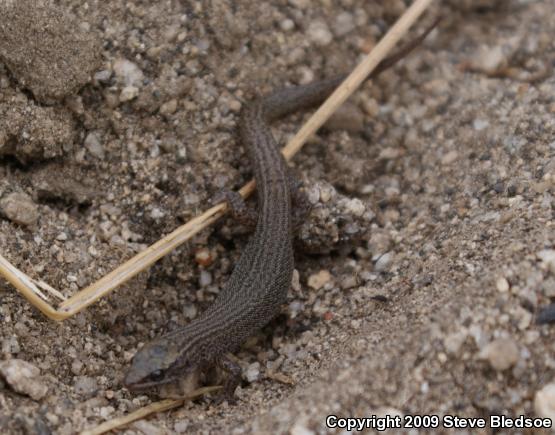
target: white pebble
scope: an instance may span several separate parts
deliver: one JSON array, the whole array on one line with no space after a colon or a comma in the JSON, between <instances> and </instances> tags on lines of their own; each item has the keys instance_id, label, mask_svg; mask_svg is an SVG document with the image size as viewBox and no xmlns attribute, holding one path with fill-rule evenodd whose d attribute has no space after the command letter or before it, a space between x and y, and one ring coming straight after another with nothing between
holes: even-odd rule
<instances>
[{"instance_id":1,"label":"white pebble","mask_svg":"<svg viewBox=\"0 0 555 435\"><path fill-rule=\"evenodd\" d=\"M260 377L260 364L259 362L255 362L248 367L245 373L245 376L248 382L253 383L251 382L256 382Z\"/></svg>"},{"instance_id":2,"label":"white pebble","mask_svg":"<svg viewBox=\"0 0 555 435\"><path fill-rule=\"evenodd\" d=\"M356 198L355 198L346 202L344 206L345 211L356 216L362 216L365 211L365 207L363 203L360 199Z\"/></svg>"},{"instance_id":3,"label":"white pebble","mask_svg":"<svg viewBox=\"0 0 555 435\"><path fill-rule=\"evenodd\" d=\"M323 183L319 185L320 191L320 199L323 203L327 203L331 198L335 196L335 189L331 184Z\"/></svg>"},{"instance_id":4,"label":"white pebble","mask_svg":"<svg viewBox=\"0 0 555 435\"><path fill-rule=\"evenodd\" d=\"M386 271L389 267L391 263L393 258L393 253L392 255L391 251L380 256L377 261L374 269L379 272L381 272Z\"/></svg>"},{"instance_id":5,"label":"white pebble","mask_svg":"<svg viewBox=\"0 0 555 435\"><path fill-rule=\"evenodd\" d=\"M141 86L144 77L143 73L139 67L134 63L125 59L119 59L114 62L113 66L113 70L119 82L127 86L135 85L136 86Z\"/></svg>"},{"instance_id":6,"label":"white pebble","mask_svg":"<svg viewBox=\"0 0 555 435\"><path fill-rule=\"evenodd\" d=\"M325 270L320 270L317 274L313 274L309 277L307 282L308 286L315 290L319 290L321 288L331 280L331 275L329 271Z\"/></svg>"},{"instance_id":7,"label":"white pebble","mask_svg":"<svg viewBox=\"0 0 555 435\"><path fill-rule=\"evenodd\" d=\"M290 19L285 19L280 22L280 27L284 32L290 31L295 27L294 22Z\"/></svg>"},{"instance_id":8,"label":"white pebble","mask_svg":"<svg viewBox=\"0 0 555 435\"><path fill-rule=\"evenodd\" d=\"M127 86L122 89L122 90L119 98L121 102L126 102L132 100L137 97L139 93L139 89L135 86Z\"/></svg>"},{"instance_id":9,"label":"white pebble","mask_svg":"<svg viewBox=\"0 0 555 435\"><path fill-rule=\"evenodd\" d=\"M536 392L534 402L534 409L537 416L544 418L550 418L552 421L555 420L555 383L549 383L540 390Z\"/></svg>"},{"instance_id":10,"label":"white pebble","mask_svg":"<svg viewBox=\"0 0 555 435\"><path fill-rule=\"evenodd\" d=\"M506 61L506 56L503 52L502 46L497 46L493 47L481 46L474 58L472 62L476 68L488 72L494 72L498 70Z\"/></svg>"},{"instance_id":11,"label":"white pebble","mask_svg":"<svg viewBox=\"0 0 555 435\"><path fill-rule=\"evenodd\" d=\"M311 0L288 0L289 4L299 9L305 9L309 7L310 5Z\"/></svg>"},{"instance_id":12,"label":"white pebble","mask_svg":"<svg viewBox=\"0 0 555 435\"><path fill-rule=\"evenodd\" d=\"M337 17L335 22L333 28L335 34L340 37L345 35L350 32L355 28L355 24L353 15L347 12L341 12Z\"/></svg>"},{"instance_id":13,"label":"white pebble","mask_svg":"<svg viewBox=\"0 0 555 435\"><path fill-rule=\"evenodd\" d=\"M165 216L165 212L160 209L156 207L155 207L151 210L150 215L150 217L155 220L156 220L163 218Z\"/></svg>"},{"instance_id":14,"label":"white pebble","mask_svg":"<svg viewBox=\"0 0 555 435\"><path fill-rule=\"evenodd\" d=\"M448 165L454 162L458 157L458 152L453 150L445 154L442 159L441 163L444 165Z\"/></svg>"},{"instance_id":15,"label":"white pebble","mask_svg":"<svg viewBox=\"0 0 555 435\"><path fill-rule=\"evenodd\" d=\"M307 428L304 422L302 421L297 421L291 429L290 432L291 435L315 435L315 432Z\"/></svg>"},{"instance_id":16,"label":"white pebble","mask_svg":"<svg viewBox=\"0 0 555 435\"><path fill-rule=\"evenodd\" d=\"M35 366L23 360L17 359L5 361L0 362L0 373L1 375L11 387L14 391L28 396L35 400L39 400L45 396L48 390L48 388L42 381L40 377L40 370Z\"/></svg>"},{"instance_id":17,"label":"white pebble","mask_svg":"<svg viewBox=\"0 0 555 435\"><path fill-rule=\"evenodd\" d=\"M498 371L503 371L515 365L518 361L520 356L519 347L513 339L509 338L499 338L486 345L480 353L479 357L488 361L492 368Z\"/></svg>"},{"instance_id":18,"label":"white pebble","mask_svg":"<svg viewBox=\"0 0 555 435\"><path fill-rule=\"evenodd\" d=\"M141 434L146 435L163 435L167 433L164 429L153 424L143 419L133 423L132 427L140 431Z\"/></svg>"},{"instance_id":19,"label":"white pebble","mask_svg":"<svg viewBox=\"0 0 555 435\"><path fill-rule=\"evenodd\" d=\"M325 46L329 44L332 40L333 36L328 27L327 24L322 21L313 21L309 26L307 30L308 36L310 40L319 46Z\"/></svg>"},{"instance_id":20,"label":"white pebble","mask_svg":"<svg viewBox=\"0 0 555 435\"><path fill-rule=\"evenodd\" d=\"M536 254L537 256L551 273L555 274L555 250L553 249L547 249L540 251Z\"/></svg>"},{"instance_id":21,"label":"white pebble","mask_svg":"<svg viewBox=\"0 0 555 435\"><path fill-rule=\"evenodd\" d=\"M206 287L212 284L212 277L211 273L205 270L201 270L199 281L200 286L202 287Z\"/></svg>"},{"instance_id":22,"label":"white pebble","mask_svg":"<svg viewBox=\"0 0 555 435\"><path fill-rule=\"evenodd\" d=\"M508 281L503 277L501 277L496 280L496 287L498 291L503 293L508 291L510 287Z\"/></svg>"},{"instance_id":23,"label":"white pebble","mask_svg":"<svg viewBox=\"0 0 555 435\"><path fill-rule=\"evenodd\" d=\"M473 127L476 131L480 131L483 130L489 126L489 121L481 119L475 119L473 122Z\"/></svg>"}]
</instances>

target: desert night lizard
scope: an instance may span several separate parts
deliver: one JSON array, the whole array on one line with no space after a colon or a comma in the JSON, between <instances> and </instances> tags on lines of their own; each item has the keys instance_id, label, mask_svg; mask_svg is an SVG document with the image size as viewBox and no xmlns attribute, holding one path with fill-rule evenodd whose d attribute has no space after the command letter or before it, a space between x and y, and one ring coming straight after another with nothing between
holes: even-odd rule
<instances>
[{"instance_id":1,"label":"desert night lizard","mask_svg":"<svg viewBox=\"0 0 555 435\"><path fill-rule=\"evenodd\" d=\"M242 111L239 128L241 140L248 150L257 187L258 215L254 234L247 245L227 282L214 303L194 321L153 340L141 348L134 357L123 383L132 390L141 390L175 382L189 373L219 364L233 372L225 357L226 353L236 351L247 339L276 316L285 300L291 281L294 267L292 240L292 205L288 167L270 130L268 123L289 113L312 107L324 101L344 79L345 75L300 86L285 88L246 105ZM397 53L381 62L370 76L375 76L404 56L421 41L437 23L433 23L421 36L410 42ZM239 376L230 376L224 394L229 397L237 385Z\"/></svg>"}]
</instances>

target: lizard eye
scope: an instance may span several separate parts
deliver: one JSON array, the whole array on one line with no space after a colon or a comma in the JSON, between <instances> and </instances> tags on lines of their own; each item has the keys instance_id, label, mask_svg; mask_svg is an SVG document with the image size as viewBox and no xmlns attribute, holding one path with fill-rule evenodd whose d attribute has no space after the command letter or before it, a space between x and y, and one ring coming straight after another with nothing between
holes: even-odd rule
<instances>
[{"instance_id":1,"label":"lizard eye","mask_svg":"<svg viewBox=\"0 0 555 435\"><path fill-rule=\"evenodd\" d=\"M156 370L152 372L149 377L152 381L157 382L163 379L164 378L164 374L162 370Z\"/></svg>"}]
</instances>

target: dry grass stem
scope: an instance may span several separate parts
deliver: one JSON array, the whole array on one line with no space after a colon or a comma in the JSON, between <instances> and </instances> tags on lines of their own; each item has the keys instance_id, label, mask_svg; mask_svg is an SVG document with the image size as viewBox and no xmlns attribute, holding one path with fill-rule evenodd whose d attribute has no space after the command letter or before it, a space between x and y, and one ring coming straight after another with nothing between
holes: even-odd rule
<instances>
[{"instance_id":1,"label":"dry grass stem","mask_svg":"<svg viewBox=\"0 0 555 435\"><path fill-rule=\"evenodd\" d=\"M86 430L81 432L80 435L100 435L113 430L119 429L133 422L144 418L155 413L161 412L181 406L185 402L202 396L221 389L221 386L210 386L201 388L182 398L178 399L168 399L153 403L137 410L123 417L116 418L108 421L92 429Z\"/></svg>"}]
</instances>

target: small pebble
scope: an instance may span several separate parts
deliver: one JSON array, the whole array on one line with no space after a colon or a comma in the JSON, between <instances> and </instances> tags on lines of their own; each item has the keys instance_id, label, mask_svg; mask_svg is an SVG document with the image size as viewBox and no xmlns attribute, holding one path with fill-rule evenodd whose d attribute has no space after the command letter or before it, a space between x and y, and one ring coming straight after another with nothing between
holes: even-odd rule
<instances>
[{"instance_id":1,"label":"small pebble","mask_svg":"<svg viewBox=\"0 0 555 435\"><path fill-rule=\"evenodd\" d=\"M119 82L126 86L132 86L130 85L140 86L142 83L144 77L143 73L139 67L134 63L125 59L117 59L113 64L113 70L118 81Z\"/></svg>"},{"instance_id":2,"label":"small pebble","mask_svg":"<svg viewBox=\"0 0 555 435\"><path fill-rule=\"evenodd\" d=\"M89 151L90 154L99 159L102 160L105 158L105 151L103 147L97 134L91 131L86 137L84 143L85 148Z\"/></svg>"},{"instance_id":3,"label":"small pebble","mask_svg":"<svg viewBox=\"0 0 555 435\"><path fill-rule=\"evenodd\" d=\"M329 271L325 270L320 270L319 272L310 276L307 283L309 287L315 290L318 290L331 281L331 275Z\"/></svg>"},{"instance_id":4,"label":"small pebble","mask_svg":"<svg viewBox=\"0 0 555 435\"><path fill-rule=\"evenodd\" d=\"M195 261L200 265L205 267L209 266L213 263L214 259L211 252L208 248L201 248L195 252Z\"/></svg>"},{"instance_id":5,"label":"small pebble","mask_svg":"<svg viewBox=\"0 0 555 435\"><path fill-rule=\"evenodd\" d=\"M498 182L493 185L493 189L496 193L500 194L504 192L504 183L502 182Z\"/></svg>"},{"instance_id":6,"label":"small pebble","mask_svg":"<svg viewBox=\"0 0 555 435\"><path fill-rule=\"evenodd\" d=\"M84 366L84 363L80 360L76 359L72 362L71 366L71 370L74 375L79 375L81 372Z\"/></svg>"},{"instance_id":7,"label":"small pebble","mask_svg":"<svg viewBox=\"0 0 555 435\"><path fill-rule=\"evenodd\" d=\"M175 99L171 99L171 100L163 104L162 105L159 110L161 115L168 116L176 112L177 108L177 100Z\"/></svg>"},{"instance_id":8,"label":"small pebble","mask_svg":"<svg viewBox=\"0 0 555 435\"><path fill-rule=\"evenodd\" d=\"M343 130L355 133L361 133L364 129L364 116L361 111L356 105L347 103L339 108L330 118L325 125L328 130Z\"/></svg>"},{"instance_id":9,"label":"small pebble","mask_svg":"<svg viewBox=\"0 0 555 435\"><path fill-rule=\"evenodd\" d=\"M480 357L487 360L493 369L499 371L504 371L514 366L518 361L520 356L518 344L512 338L500 338L491 342L484 347L480 353Z\"/></svg>"},{"instance_id":10,"label":"small pebble","mask_svg":"<svg viewBox=\"0 0 555 435\"><path fill-rule=\"evenodd\" d=\"M163 218L166 214L164 211L157 207L155 207L151 210L150 215L150 217L155 220L158 220Z\"/></svg>"},{"instance_id":11,"label":"small pebble","mask_svg":"<svg viewBox=\"0 0 555 435\"><path fill-rule=\"evenodd\" d=\"M358 198L354 198L346 201L344 205L344 210L345 208L346 213L359 217L363 215L366 209L363 202L359 199Z\"/></svg>"},{"instance_id":12,"label":"small pebble","mask_svg":"<svg viewBox=\"0 0 555 435\"><path fill-rule=\"evenodd\" d=\"M293 20L289 19L285 19L280 22L280 27L283 31L287 32L292 30L295 26Z\"/></svg>"},{"instance_id":13,"label":"small pebble","mask_svg":"<svg viewBox=\"0 0 555 435\"><path fill-rule=\"evenodd\" d=\"M311 0L288 0L288 3L296 8L301 9L305 9L309 7L311 2Z\"/></svg>"},{"instance_id":14,"label":"small pebble","mask_svg":"<svg viewBox=\"0 0 555 435\"><path fill-rule=\"evenodd\" d=\"M293 426L290 431L290 435L316 435L316 432L313 431L306 426L304 421L297 421Z\"/></svg>"},{"instance_id":15,"label":"small pebble","mask_svg":"<svg viewBox=\"0 0 555 435\"><path fill-rule=\"evenodd\" d=\"M331 184L323 183L322 182L319 186L320 190L319 194L320 200L324 203L326 203L330 201L335 195L336 194L335 189Z\"/></svg>"},{"instance_id":16,"label":"small pebble","mask_svg":"<svg viewBox=\"0 0 555 435\"><path fill-rule=\"evenodd\" d=\"M5 354L16 354L20 352L20 346L16 336L11 336L13 337L7 338L2 340L1 347L1 352Z\"/></svg>"},{"instance_id":17,"label":"small pebble","mask_svg":"<svg viewBox=\"0 0 555 435\"><path fill-rule=\"evenodd\" d=\"M7 218L15 223L26 226L31 226L35 225L39 217L38 208L29 195L15 192L8 195L0 200L0 212Z\"/></svg>"},{"instance_id":18,"label":"small pebble","mask_svg":"<svg viewBox=\"0 0 555 435\"><path fill-rule=\"evenodd\" d=\"M537 316L536 321L537 324L546 324L555 323L555 304L552 303L545 307L541 309Z\"/></svg>"},{"instance_id":19,"label":"small pebble","mask_svg":"<svg viewBox=\"0 0 555 435\"><path fill-rule=\"evenodd\" d=\"M206 287L212 284L213 280L212 278L212 274L208 271L204 270L201 270L200 275L199 281L199 285L202 287Z\"/></svg>"},{"instance_id":20,"label":"small pebble","mask_svg":"<svg viewBox=\"0 0 555 435\"><path fill-rule=\"evenodd\" d=\"M485 129L489 126L489 121L487 120L479 119L475 119L473 122L473 128L477 131L481 131Z\"/></svg>"},{"instance_id":21,"label":"small pebble","mask_svg":"<svg viewBox=\"0 0 555 435\"><path fill-rule=\"evenodd\" d=\"M380 108L379 104L375 98L364 98L362 102L362 108L367 115L371 117L375 117L379 114Z\"/></svg>"},{"instance_id":22,"label":"small pebble","mask_svg":"<svg viewBox=\"0 0 555 435\"><path fill-rule=\"evenodd\" d=\"M542 261L543 265L553 274L555 274L555 250L553 249L547 249L540 251L536 254L538 258Z\"/></svg>"},{"instance_id":23,"label":"small pebble","mask_svg":"<svg viewBox=\"0 0 555 435\"><path fill-rule=\"evenodd\" d=\"M333 36L326 23L322 21L317 20L310 23L307 30L308 38L318 46L325 46L329 44L332 40Z\"/></svg>"},{"instance_id":24,"label":"small pebble","mask_svg":"<svg viewBox=\"0 0 555 435\"><path fill-rule=\"evenodd\" d=\"M304 304L302 302L298 301L294 301L289 304L288 309L289 307L289 315L291 319L295 318L302 312L304 308Z\"/></svg>"},{"instance_id":25,"label":"small pebble","mask_svg":"<svg viewBox=\"0 0 555 435\"><path fill-rule=\"evenodd\" d=\"M101 407L99 411L99 415L102 416L100 417L106 420L110 418L113 414L115 411L114 407L110 406L103 406L105 407Z\"/></svg>"},{"instance_id":26,"label":"small pebble","mask_svg":"<svg viewBox=\"0 0 555 435\"><path fill-rule=\"evenodd\" d=\"M444 155L441 161L442 164L445 165L449 165L457 160L458 156L458 152L453 150Z\"/></svg>"},{"instance_id":27,"label":"small pebble","mask_svg":"<svg viewBox=\"0 0 555 435\"><path fill-rule=\"evenodd\" d=\"M231 111L235 113L239 113L242 107L242 105L240 101L236 100L230 100L228 104Z\"/></svg>"},{"instance_id":28,"label":"small pebble","mask_svg":"<svg viewBox=\"0 0 555 435\"><path fill-rule=\"evenodd\" d=\"M392 255L391 251L380 256L376 262L374 269L378 272L382 272L386 271L389 267L393 258L393 253Z\"/></svg>"},{"instance_id":29,"label":"small pebble","mask_svg":"<svg viewBox=\"0 0 555 435\"><path fill-rule=\"evenodd\" d=\"M340 283L341 288L345 290L356 287L359 283L356 275L352 274L351 275L347 275L343 277Z\"/></svg>"},{"instance_id":30,"label":"small pebble","mask_svg":"<svg viewBox=\"0 0 555 435\"><path fill-rule=\"evenodd\" d=\"M333 26L333 30L336 36L340 37L345 35L352 31L355 27L355 23L354 18L352 14L348 12L341 12L336 18L335 22Z\"/></svg>"},{"instance_id":31,"label":"small pebble","mask_svg":"<svg viewBox=\"0 0 555 435\"><path fill-rule=\"evenodd\" d=\"M178 420L174 425L174 431L179 434L183 433L187 433L191 424L189 420L185 419L181 420Z\"/></svg>"},{"instance_id":32,"label":"small pebble","mask_svg":"<svg viewBox=\"0 0 555 435\"><path fill-rule=\"evenodd\" d=\"M501 46L488 47L486 46L481 46L473 58L472 63L474 67L485 72L493 73L499 70L501 66L507 62L506 57Z\"/></svg>"},{"instance_id":33,"label":"small pebble","mask_svg":"<svg viewBox=\"0 0 555 435\"><path fill-rule=\"evenodd\" d=\"M259 361L254 363L250 364L244 374L248 382L253 383L251 382L256 382L260 377L260 365Z\"/></svg>"},{"instance_id":34,"label":"small pebble","mask_svg":"<svg viewBox=\"0 0 555 435\"><path fill-rule=\"evenodd\" d=\"M390 1L383 2L384 12L387 15L393 17L397 17L401 15L405 10L406 6L402 0L388 0Z\"/></svg>"},{"instance_id":35,"label":"small pebble","mask_svg":"<svg viewBox=\"0 0 555 435\"><path fill-rule=\"evenodd\" d=\"M402 154L403 152L401 148L388 147L381 150L379 155L378 158L380 160L391 160L399 158Z\"/></svg>"},{"instance_id":36,"label":"small pebble","mask_svg":"<svg viewBox=\"0 0 555 435\"><path fill-rule=\"evenodd\" d=\"M548 278L544 280L541 286L543 291L544 296L550 299L554 299L555 297L555 277L548 277Z\"/></svg>"},{"instance_id":37,"label":"small pebble","mask_svg":"<svg viewBox=\"0 0 555 435\"><path fill-rule=\"evenodd\" d=\"M135 430L136 429L145 435L165 435L167 434L166 430L151 423L145 420L140 420L133 423L132 426Z\"/></svg>"},{"instance_id":38,"label":"small pebble","mask_svg":"<svg viewBox=\"0 0 555 435\"><path fill-rule=\"evenodd\" d=\"M537 416L544 418L548 418L555 422L555 383L549 383L541 389L536 392L534 400L534 410Z\"/></svg>"},{"instance_id":39,"label":"small pebble","mask_svg":"<svg viewBox=\"0 0 555 435\"><path fill-rule=\"evenodd\" d=\"M126 102L132 100L137 97L139 93L139 89L135 86L127 86L122 89L122 90L119 97L120 102Z\"/></svg>"},{"instance_id":40,"label":"small pebble","mask_svg":"<svg viewBox=\"0 0 555 435\"><path fill-rule=\"evenodd\" d=\"M504 293L508 291L510 287L508 281L503 277L501 277L496 280L496 287L498 291Z\"/></svg>"},{"instance_id":41,"label":"small pebble","mask_svg":"<svg viewBox=\"0 0 555 435\"><path fill-rule=\"evenodd\" d=\"M459 331L454 333L450 334L444 338L444 345L448 353L452 355L457 355L467 338L467 334Z\"/></svg>"},{"instance_id":42,"label":"small pebble","mask_svg":"<svg viewBox=\"0 0 555 435\"><path fill-rule=\"evenodd\" d=\"M390 417L394 417L396 416L403 417L404 415L402 411L396 408L386 406L382 406L382 407L377 408L375 412L375 415L382 418L389 416Z\"/></svg>"},{"instance_id":43,"label":"small pebble","mask_svg":"<svg viewBox=\"0 0 555 435\"><path fill-rule=\"evenodd\" d=\"M74 389L75 393L85 398L89 398L93 396L97 392L98 388L98 384L96 379L88 376L76 376L74 382Z\"/></svg>"},{"instance_id":44,"label":"small pebble","mask_svg":"<svg viewBox=\"0 0 555 435\"><path fill-rule=\"evenodd\" d=\"M25 361L18 359L14 359L0 362L0 374L14 391L28 396L35 400L39 400L45 396L48 390L48 388L43 382L40 377L40 370L35 366Z\"/></svg>"},{"instance_id":45,"label":"small pebble","mask_svg":"<svg viewBox=\"0 0 555 435\"><path fill-rule=\"evenodd\" d=\"M103 70L96 72L94 75L94 80L100 83L109 83L110 78L112 73L108 70Z\"/></svg>"}]
</instances>

